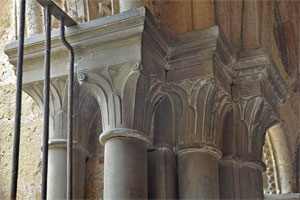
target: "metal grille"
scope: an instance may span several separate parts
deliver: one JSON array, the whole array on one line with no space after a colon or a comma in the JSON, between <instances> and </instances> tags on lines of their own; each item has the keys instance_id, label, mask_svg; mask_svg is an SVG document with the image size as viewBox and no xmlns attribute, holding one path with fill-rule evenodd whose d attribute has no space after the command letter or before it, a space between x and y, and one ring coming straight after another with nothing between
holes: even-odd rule
<instances>
[{"instance_id":1,"label":"metal grille","mask_svg":"<svg viewBox=\"0 0 300 200\"><path fill-rule=\"evenodd\" d=\"M37 0L37 2L45 8L45 33L46 37L45 45L44 68L45 77L44 82L44 116L43 137L42 178L41 199L47 199L47 181L48 159L48 150L49 128L49 109L50 87L50 75L51 39L51 17L52 15L60 21L60 34L62 42L68 50L70 62L68 80L68 92L67 125L67 199L72 199L72 132L73 98L74 76L74 51L71 45L66 41L65 34L65 26L71 26L76 25L76 22L71 18L51 0ZM19 35L18 61L17 62L17 77L16 100L15 125L14 130L13 156L10 199L16 199L17 195L18 172L19 162L20 138L21 111L22 93L23 60L24 54L25 10L26 0L20 0Z\"/></svg>"}]
</instances>

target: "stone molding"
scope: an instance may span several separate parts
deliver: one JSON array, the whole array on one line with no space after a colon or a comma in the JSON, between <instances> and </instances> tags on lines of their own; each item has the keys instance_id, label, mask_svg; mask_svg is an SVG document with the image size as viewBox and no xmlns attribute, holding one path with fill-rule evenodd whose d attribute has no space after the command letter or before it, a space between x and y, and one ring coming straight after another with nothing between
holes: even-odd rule
<instances>
[{"instance_id":1,"label":"stone molding","mask_svg":"<svg viewBox=\"0 0 300 200\"><path fill-rule=\"evenodd\" d=\"M108 130L106 131L101 134L99 140L102 145L104 145L106 141L110 139L110 138L119 137L124 137L135 138L139 140L141 140L148 144L152 144L151 138L146 133L136 130L129 129L123 128L118 128L120 129L116 129Z\"/></svg>"},{"instance_id":2,"label":"stone molding","mask_svg":"<svg viewBox=\"0 0 300 200\"><path fill-rule=\"evenodd\" d=\"M212 155L218 159L218 160L222 158L222 152L216 148L206 145L204 145L202 144L200 148L185 148L181 150L179 150L177 151L177 155L191 152L199 152L208 153Z\"/></svg>"},{"instance_id":3,"label":"stone molding","mask_svg":"<svg viewBox=\"0 0 300 200\"><path fill-rule=\"evenodd\" d=\"M53 140L49 140L48 145L49 149L66 149L67 147L67 140L65 139L51 139ZM83 153L84 155L88 155L89 153L89 152L86 148L79 144L75 141L73 141L73 148L79 152Z\"/></svg>"},{"instance_id":4,"label":"stone molding","mask_svg":"<svg viewBox=\"0 0 300 200\"><path fill-rule=\"evenodd\" d=\"M232 156L226 155L228 156L224 156L220 161L220 164L223 165L232 165L232 164L236 165L240 167L248 167L259 170L259 171L264 172L266 170L266 166L263 162L251 160L249 160L237 157L238 156Z\"/></svg>"}]
</instances>

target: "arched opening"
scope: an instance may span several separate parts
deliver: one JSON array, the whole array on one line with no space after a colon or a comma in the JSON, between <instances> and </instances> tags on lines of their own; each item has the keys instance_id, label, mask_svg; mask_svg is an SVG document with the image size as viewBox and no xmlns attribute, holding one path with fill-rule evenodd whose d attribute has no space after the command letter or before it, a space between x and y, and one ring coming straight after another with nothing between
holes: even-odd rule
<instances>
[{"instance_id":1,"label":"arched opening","mask_svg":"<svg viewBox=\"0 0 300 200\"><path fill-rule=\"evenodd\" d=\"M268 130L265 137L265 143L263 148L262 159L266 166L266 170L263 174L263 181L264 193L266 196L278 194L284 194L291 193L295 192L295 175L293 169L293 164L290 151L286 138L286 136L281 128L280 124L276 124L269 129Z\"/></svg>"}]
</instances>

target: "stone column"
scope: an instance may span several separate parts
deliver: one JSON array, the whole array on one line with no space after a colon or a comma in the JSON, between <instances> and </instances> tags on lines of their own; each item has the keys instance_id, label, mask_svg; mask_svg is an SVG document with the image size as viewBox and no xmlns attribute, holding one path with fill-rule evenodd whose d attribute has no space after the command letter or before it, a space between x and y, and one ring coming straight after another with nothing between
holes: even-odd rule
<instances>
[{"instance_id":1,"label":"stone column","mask_svg":"<svg viewBox=\"0 0 300 200\"><path fill-rule=\"evenodd\" d=\"M179 193L179 199L185 199L219 199L219 192L218 169L218 161L220 157L220 153L211 150L198 148L200 149L187 149L179 153L178 154L178 169Z\"/></svg>"},{"instance_id":2,"label":"stone column","mask_svg":"<svg viewBox=\"0 0 300 200\"><path fill-rule=\"evenodd\" d=\"M231 72L233 55L229 46L223 46L202 36L206 34L219 40L225 43L224 39L215 26L213 28L205 30L205 34L201 31L197 31L187 37L182 36L174 38L174 55L170 54L170 69L167 74L167 81L166 91L172 102L174 113L172 117L174 117L174 140L177 157L177 163L179 199L219 199L219 187L218 162L222 155L220 148L221 133L224 115L230 110L231 106L230 92ZM209 49L197 44L207 43L214 47L214 50ZM185 52L189 52L188 56Z\"/></svg>"},{"instance_id":3,"label":"stone column","mask_svg":"<svg viewBox=\"0 0 300 200\"><path fill-rule=\"evenodd\" d=\"M264 199L263 192L262 177L262 173L265 169L263 162L248 161L234 157L229 156L222 159L219 166L220 178L220 199Z\"/></svg>"},{"instance_id":4,"label":"stone column","mask_svg":"<svg viewBox=\"0 0 300 200\"><path fill-rule=\"evenodd\" d=\"M67 170L67 139L54 139L49 141L48 173L47 192L47 199L66 199ZM80 199L84 197L85 167L86 150L80 146L74 143L73 150L73 197L76 199Z\"/></svg>"},{"instance_id":5,"label":"stone column","mask_svg":"<svg viewBox=\"0 0 300 200\"><path fill-rule=\"evenodd\" d=\"M119 0L119 6L120 12L123 12L133 9L143 6L143 0Z\"/></svg>"},{"instance_id":6,"label":"stone column","mask_svg":"<svg viewBox=\"0 0 300 200\"><path fill-rule=\"evenodd\" d=\"M37 0L27 0L26 3L26 29L27 37L29 37L43 32L43 17L41 7L36 1Z\"/></svg>"},{"instance_id":7,"label":"stone column","mask_svg":"<svg viewBox=\"0 0 300 200\"><path fill-rule=\"evenodd\" d=\"M264 169L264 164L262 164L262 152L266 131L272 126L279 122L279 107L284 103L287 93L287 88L272 58L263 50L256 50L256 51L241 53L238 61L235 65L236 71L236 76L233 81L232 93L233 103L233 134L223 144L225 146L232 144L232 151L228 151L226 157L231 157L235 160L229 162L224 160L220 166L220 173L221 184L221 197L248 199L263 199L263 190L262 173ZM227 180L225 179L233 174L235 178ZM227 193L227 188L233 191Z\"/></svg>"},{"instance_id":8,"label":"stone column","mask_svg":"<svg viewBox=\"0 0 300 200\"><path fill-rule=\"evenodd\" d=\"M81 86L87 88L97 99L101 110L103 129L104 132L100 135L100 141L105 150L104 163L104 199L148 199L148 164L147 151L148 145L152 143L149 133L153 110L156 102L149 101L149 90L153 87L152 83L158 86L156 90L160 90L159 81L151 81L152 77L146 76L140 63L134 62L130 62L116 66L111 66L104 70L101 69L79 75L79 79ZM114 75L107 78L108 71ZM156 92L152 97L155 99Z\"/></svg>"},{"instance_id":9,"label":"stone column","mask_svg":"<svg viewBox=\"0 0 300 200\"><path fill-rule=\"evenodd\" d=\"M66 104L67 98L65 97L66 91L67 78L65 76L60 78L52 79L50 82L50 112L49 141L48 164L47 194L47 199L66 199L67 195L66 187L67 179L67 121ZM76 141L76 122L74 122L73 135L74 140L73 149L73 198L80 199L84 198L85 161L87 150L80 144ZM41 109L43 108L43 99L41 98L43 95L43 82L37 82L33 83L29 83L24 86L24 91L26 92L34 99ZM77 105L75 99L74 104L75 109ZM76 116L76 110L73 115ZM74 116L73 120L77 120ZM76 91L79 89L76 86Z\"/></svg>"},{"instance_id":10,"label":"stone column","mask_svg":"<svg viewBox=\"0 0 300 200\"><path fill-rule=\"evenodd\" d=\"M104 175L104 199L147 199L148 194L147 191L147 143L139 138L130 137L130 133L135 132L134 130L120 130L121 137L112 137L102 141L104 145L105 150ZM125 136L129 133L129 137ZM112 134L113 130L110 134L114 135Z\"/></svg>"},{"instance_id":11,"label":"stone column","mask_svg":"<svg viewBox=\"0 0 300 200\"><path fill-rule=\"evenodd\" d=\"M177 186L176 181L177 183L176 172L176 160L174 154L172 150L166 147L157 147L159 148L150 149L148 153L148 171L149 177L148 181L149 185L148 187L149 191L149 199L177 199Z\"/></svg>"}]
</instances>

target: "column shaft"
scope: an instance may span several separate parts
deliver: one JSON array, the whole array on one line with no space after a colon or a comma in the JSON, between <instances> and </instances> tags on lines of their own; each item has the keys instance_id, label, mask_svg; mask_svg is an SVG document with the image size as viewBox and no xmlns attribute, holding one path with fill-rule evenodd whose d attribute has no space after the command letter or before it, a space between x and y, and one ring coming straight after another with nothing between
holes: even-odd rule
<instances>
[{"instance_id":1,"label":"column shaft","mask_svg":"<svg viewBox=\"0 0 300 200\"><path fill-rule=\"evenodd\" d=\"M176 174L176 161L172 151L165 148L158 149L152 150L148 152L148 172L149 182L148 180L149 199L177 199Z\"/></svg>"},{"instance_id":2,"label":"column shaft","mask_svg":"<svg viewBox=\"0 0 300 200\"><path fill-rule=\"evenodd\" d=\"M202 151L187 151L185 152L179 153L178 158L178 164L179 186L179 199L219 199L219 187L218 164L218 157L208 152Z\"/></svg>"},{"instance_id":3,"label":"column shaft","mask_svg":"<svg viewBox=\"0 0 300 200\"><path fill-rule=\"evenodd\" d=\"M119 6L120 12L124 12L132 9L137 8L141 6L143 6L143 0L119 0Z\"/></svg>"},{"instance_id":4,"label":"column shaft","mask_svg":"<svg viewBox=\"0 0 300 200\"><path fill-rule=\"evenodd\" d=\"M67 181L67 155L66 140L62 139L52 140L49 144L48 170L47 191L47 199L53 200L58 199L66 199L67 195L66 187ZM73 152L73 199L84 199L84 191L85 169L85 153L79 149L75 148Z\"/></svg>"},{"instance_id":5,"label":"column shaft","mask_svg":"<svg viewBox=\"0 0 300 200\"><path fill-rule=\"evenodd\" d=\"M47 198L50 199L66 199L66 185L67 181L66 177L67 171L67 152L66 147L59 147L49 148L48 166L48 170L47 191Z\"/></svg>"},{"instance_id":6,"label":"column shaft","mask_svg":"<svg viewBox=\"0 0 300 200\"><path fill-rule=\"evenodd\" d=\"M240 195L240 199L264 199L263 190L263 185L262 174L261 170L257 169L247 166L240 166L238 172L239 170L239 185Z\"/></svg>"},{"instance_id":7,"label":"column shaft","mask_svg":"<svg viewBox=\"0 0 300 200\"><path fill-rule=\"evenodd\" d=\"M220 199L264 199L263 191L263 187L262 174L263 167L257 163L253 162L236 159L231 159L229 160L221 161L219 166L219 170L220 176L219 174L220 184Z\"/></svg>"},{"instance_id":8,"label":"column shaft","mask_svg":"<svg viewBox=\"0 0 300 200\"><path fill-rule=\"evenodd\" d=\"M112 137L105 142L105 151L104 174L104 199L110 200L111 199L147 199L147 145L145 142L135 138L125 137Z\"/></svg>"}]
</instances>

